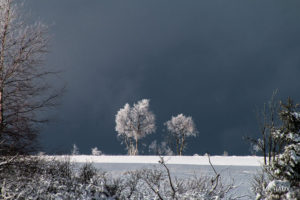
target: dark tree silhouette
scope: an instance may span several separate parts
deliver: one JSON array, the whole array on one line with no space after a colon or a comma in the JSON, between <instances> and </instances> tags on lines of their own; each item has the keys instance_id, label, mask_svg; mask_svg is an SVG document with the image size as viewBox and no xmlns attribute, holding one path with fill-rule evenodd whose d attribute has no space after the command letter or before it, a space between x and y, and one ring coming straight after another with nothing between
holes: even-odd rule
<instances>
[{"instance_id":1,"label":"dark tree silhouette","mask_svg":"<svg viewBox=\"0 0 300 200\"><path fill-rule=\"evenodd\" d=\"M47 119L41 119L40 112L55 105L60 92L54 91L46 81L47 76L54 73L47 69L43 63L44 56L47 52L48 42L48 27L39 22L29 25L24 22L24 16L21 16L19 6L12 0L2 0L0 3L0 137L2 154L13 153L27 153L36 150L36 141L39 131L39 124L47 121Z\"/></svg>"}]
</instances>

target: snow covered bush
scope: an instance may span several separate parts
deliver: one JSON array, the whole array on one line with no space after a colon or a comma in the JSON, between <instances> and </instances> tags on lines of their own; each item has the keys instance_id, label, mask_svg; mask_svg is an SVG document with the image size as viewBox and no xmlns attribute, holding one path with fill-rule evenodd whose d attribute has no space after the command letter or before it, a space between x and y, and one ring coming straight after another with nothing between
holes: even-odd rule
<instances>
[{"instance_id":1,"label":"snow covered bush","mask_svg":"<svg viewBox=\"0 0 300 200\"><path fill-rule=\"evenodd\" d=\"M272 162L264 166L264 170L268 176L264 183L263 187L257 191L257 199L275 200L284 199L300 199L300 114L297 110L299 105L294 105L291 99L289 97L286 104L281 103L281 107L279 113L280 118L282 123L281 127L274 130L272 135L281 145L283 150L277 155L275 157Z\"/></svg>"},{"instance_id":2,"label":"snow covered bush","mask_svg":"<svg viewBox=\"0 0 300 200\"><path fill-rule=\"evenodd\" d=\"M80 168L78 177L80 181L80 182L85 183L91 182L90 181L93 177L97 175L97 169L90 163L86 163Z\"/></svg>"},{"instance_id":3,"label":"snow covered bush","mask_svg":"<svg viewBox=\"0 0 300 200\"><path fill-rule=\"evenodd\" d=\"M102 152L100 150L99 151L97 147L95 147L91 149L92 155L97 156L102 155Z\"/></svg>"},{"instance_id":4,"label":"snow covered bush","mask_svg":"<svg viewBox=\"0 0 300 200\"><path fill-rule=\"evenodd\" d=\"M177 199L175 200L188 199L210 200L217 199L236 199L228 194L234 188L233 184L223 184L220 178L220 174L218 174L214 177L205 176L195 177L187 179L181 179L176 177L172 175L163 158L161 157L160 165L160 169L144 169L139 172L141 179L141 185L149 191L143 193L144 197L148 197L145 199L166 199L170 200Z\"/></svg>"},{"instance_id":5,"label":"snow covered bush","mask_svg":"<svg viewBox=\"0 0 300 200\"><path fill-rule=\"evenodd\" d=\"M122 139L126 146L129 155L138 155L138 144L139 140L149 134L153 133L155 130L155 117L153 113L149 109L149 99L144 99L139 101L131 107L129 104L125 104L124 108L120 109L117 114L115 119L116 123L115 129L118 133L118 137Z\"/></svg>"},{"instance_id":6,"label":"snow covered bush","mask_svg":"<svg viewBox=\"0 0 300 200\"><path fill-rule=\"evenodd\" d=\"M195 125L193 121L192 117L187 117L182 114L180 114L175 117L174 116L168 121L164 124L167 126L167 130L170 132L171 138L172 139L174 139L176 144L176 149L177 155L182 155L182 153L184 149L186 146L186 138L189 137L196 137L196 133L197 133Z\"/></svg>"},{"instance_id":7,"label":"snow covered bush","mask_svg":"<svg viewBox=\"0 0 300 200\"><path fill-rule=\"evenodd\" d=\"M0 199L18 200L29 199L55 199L59 200L70 199L93 199L95 200L106 199L103 188L101 184L101 180L97 179L95 171L88 165L84 165L77 174L73 165L67 160L63 161L51 160L45 160L35 157L29 157L19 158L12 163L0 172L1 179L0 186L1 190Z\"/></svg>"},{"instance_id":8,"label":"snow covered bush","mask_svg":"<svg viewBox=\"0 0 300 200\"><path fill-rule=\"evenodd\" d=\"M93 200L103 200L108 199L112 200L127 199L179 199L201 199L205 200L216 199L229 199L227 194L234 187L231 185L222 185L219 175L215 177L200 177L189 179L180 179L173 176L162 158L160 167L126 172L117 177L109 173L95 169L93 165L88 163L79 168L71 163L69 159L63 161L51 160L44 160L37 157L23 157L15 160L4 168L0 168L0 175L1 179L0 186L0 199L14 200L33 199L49 199L62 200L66 199Z\"/></svg>"}]
</instances>

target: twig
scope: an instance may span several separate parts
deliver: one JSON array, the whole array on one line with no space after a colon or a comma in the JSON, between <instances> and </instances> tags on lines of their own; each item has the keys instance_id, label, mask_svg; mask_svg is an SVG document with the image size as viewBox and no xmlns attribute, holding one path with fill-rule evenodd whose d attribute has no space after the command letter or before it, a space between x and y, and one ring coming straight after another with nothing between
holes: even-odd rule
<instances>
[{"instance_id":1,"label":"twig","mask_svg":"<svg viewBox=\"0 0 300 200\"><path fill-rule=\"evenodd\" d=\"M157 195L160 200L164 200L161 195L159 191L159 189L155 189L150 182L146 179L144 179L144 180L153 192Z\"/></svg>"},{"instance_id":2,"label":"twig","mask_svg":"<svg viewBox=\"0 0 300 200\"><path fill-rule=\"evenodd\" d=\"M220 174L218 173L217 172L213 166L210 159L210 155L208 154L207 153L208 157L209 163L213 170L216 175L216 176L215 178L211 180L212 184L212 187L209 193L210 194L217 188L219 180ZM215 182L215 186L214 184Z\"/></svg>"},{"instance_id":3,"label":"twig","mask_svg":"<svg viewBox=\"0 0 300 200\"><path fill-rule=\"evenodd\" d=\"M166 165L163 157L161 156L160 155L160 159L159 163L162 165L163 165L167 172L169 183L172 190L172 198L174 199L176 195L176 190L174 186L172 181L171 176L169 169Z\"/></svg>"},{"instance_id":4,"label":"twig","mask_svg":"<svg viewBox=\"0 0 300 200\"><path fill-rule=\"evenodd\" d=\"M14 156L8 160L0 163L0 166L5 165L13 161L18 155L18 154Z\"/></svg>"}]
</instances>

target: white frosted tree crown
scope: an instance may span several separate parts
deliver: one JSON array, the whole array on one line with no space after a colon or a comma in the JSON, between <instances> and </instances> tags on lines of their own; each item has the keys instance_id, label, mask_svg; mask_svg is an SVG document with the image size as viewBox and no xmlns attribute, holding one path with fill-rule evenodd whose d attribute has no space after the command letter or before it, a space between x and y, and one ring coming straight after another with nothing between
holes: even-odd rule
<instances>
[{"instance_id":1,"label":"white frosted tree crown","mask_svg":"<svg viewBox=\"0 0 300 200\"><path fill-rule=\"evenodd\" d=\"M182 114L180 114L175 117L174 116L168 121L166 123L167 128L170 132L179 136L179 135L192 136L196 136L196 130L195 125L192 119L192 117L187 117Z\"/></svg>"}]
</instances>

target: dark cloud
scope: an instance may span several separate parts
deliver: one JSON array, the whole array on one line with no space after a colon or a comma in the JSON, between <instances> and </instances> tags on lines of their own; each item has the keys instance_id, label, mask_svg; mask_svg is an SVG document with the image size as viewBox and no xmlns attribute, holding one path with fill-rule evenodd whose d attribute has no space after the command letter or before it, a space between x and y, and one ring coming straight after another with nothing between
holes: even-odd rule
<instances>
[{"instance_id":1,"label":"dark cloud","mask_svg":"<svg viewBox=\"0 0 300 200\"><path fill-rule=\"evenodd\" d=\"M192 141L187 153L203 153L207 151L220 154L225 150L232 154L249 154L247 143L242 140L243 135L258 135L254 109L269 99L274 89L279 88L279 98L291 96L299 102L300 46L300 2L292 1L209 1L97 1L63 0L39 1L27 0L24 9L31 10L33 19L40 19L49 25L53 36L51 51L47 59L47 66L63 70L62 79L68 83L68 91L65 95L61 106L53 116L56 121L43 128L41 140L47 151L68 151L71 147L72 143L76 143L83 152L88 153L90 148L96 146L106 153L113 154L124 152L116 138L114 119L116 112L127 102L132 103L142 98L151 98L151 106L157 117L158 132L147 140L160 137L165 134L162 124L172 116L182 113L193 117L199 130L199 137Z\"/></svg>"}]
</instances>

